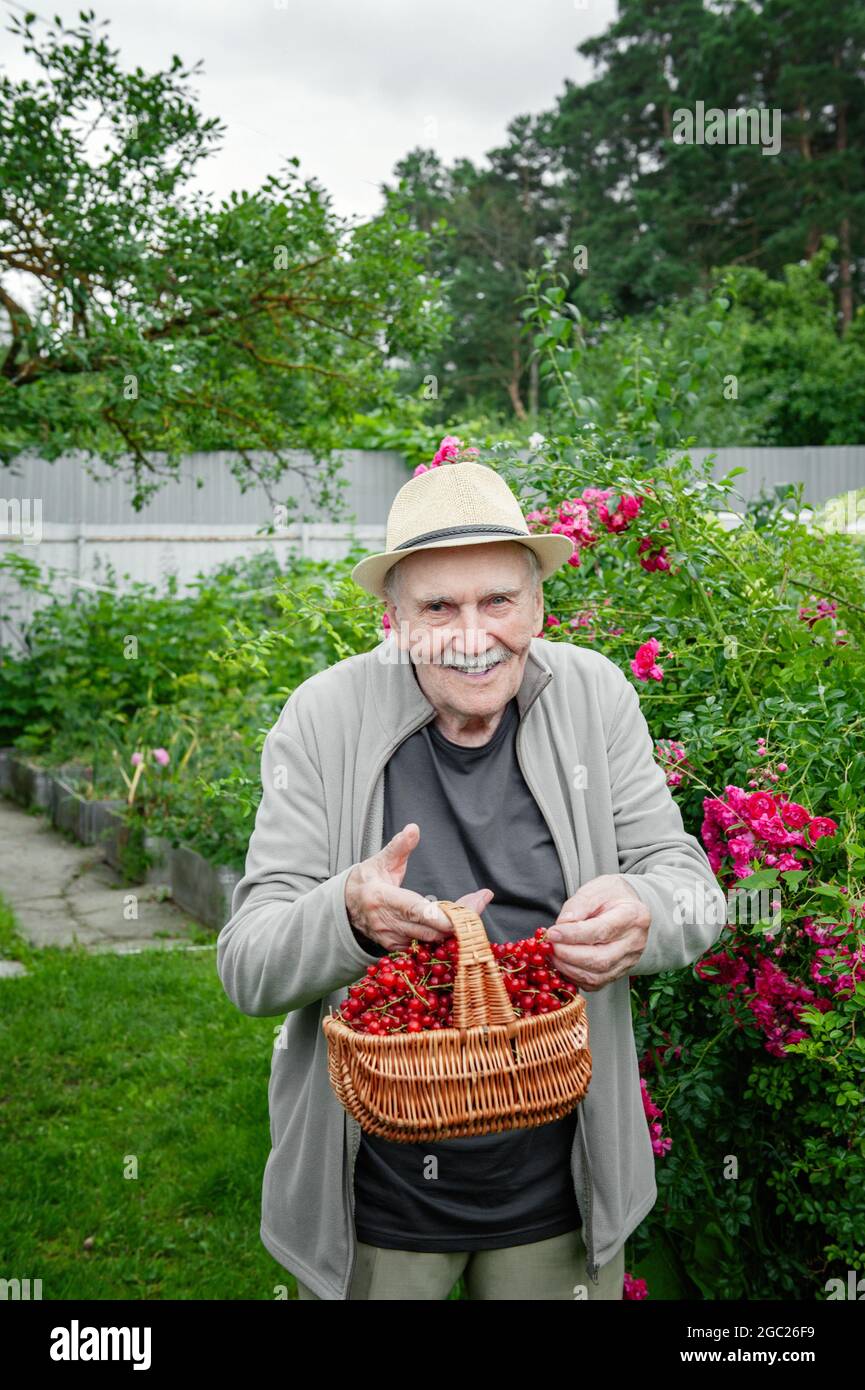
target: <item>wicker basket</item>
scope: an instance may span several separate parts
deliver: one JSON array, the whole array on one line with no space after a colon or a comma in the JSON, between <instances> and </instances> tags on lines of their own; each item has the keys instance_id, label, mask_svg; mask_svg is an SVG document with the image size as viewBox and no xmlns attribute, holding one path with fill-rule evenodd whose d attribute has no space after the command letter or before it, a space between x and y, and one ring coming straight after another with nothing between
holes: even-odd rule
<instances>
[{"instance_id":1,"label":"wicker basket","mask_svg":"<svg viewBox=\"0 0 865 1390\"><path fill-rule=\"evenodd\" d=\"M479 916L464 906L442 899L437 903L451 920L460 946L454 981L454 1027L437 1030L378 1036L359 1033L332 1013L323 1020L331 1085L342 1104L367 1132L395 1142L413 1143L537 1126L563 1117L584 1098L592 1075L585 1001L581 995L552 1013L517 1019Z\"/></svg>"}]
</instances>

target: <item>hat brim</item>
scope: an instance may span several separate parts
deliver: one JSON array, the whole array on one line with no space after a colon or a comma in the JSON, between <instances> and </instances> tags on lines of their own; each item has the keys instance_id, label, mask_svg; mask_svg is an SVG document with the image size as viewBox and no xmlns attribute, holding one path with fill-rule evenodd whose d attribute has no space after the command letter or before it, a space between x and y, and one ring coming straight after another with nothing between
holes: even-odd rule
<instances>
[{"instance_id":1,"label":"hat brim","mask_svg":"<svg viewBox=\"0 0 865 1390\"><path fill-rule=\"evenodd\" d=\"M574 541L561 533L544 533L522 537L504 537L500 534L480 535L475 534L457 538L452 537L395 551L381 552L364 558L351 570L351 578L362 588L377 598L386 599L382 584L387 573L399 560L412 553L447 547L500 543L504 540L512 540L532 550L540 560L542 582L569 560L574 548Z\"/></svg>"}]
</instances>

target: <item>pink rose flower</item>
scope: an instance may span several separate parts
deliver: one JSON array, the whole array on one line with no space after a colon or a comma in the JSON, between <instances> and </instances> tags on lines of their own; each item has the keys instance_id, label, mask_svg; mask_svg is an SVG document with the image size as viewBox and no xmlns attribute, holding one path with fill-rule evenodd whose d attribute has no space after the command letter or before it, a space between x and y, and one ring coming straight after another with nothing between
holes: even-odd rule
<instances>
[{"instance_id":1,"label":"pink rose flower","mask_svg":"<svg viewBox=\"0 0 865 1390\"><path fill-rule=\"evenodd\" d=\"M652 537L645 537L640 540L637 550L640 565L648 572L663 571L669 571L670 563L666 547L658 544Z\"/></svg>"},{"instance_id":2,"label":"pink rose flower","mask_svg":"<svg viewBox=\"0 0 865 1390\"><path fill-rule=\"evenodd\" d=\"M651 679L660 681L663 677L663 669L657 665L656 658L660 649L660 644L656 638L652 638L638 648L634 658L630 662L631 668L636 678L644 681Z\"/></svg>"},{"instance_id":3,"label":"pink rose flower","mask_svg":"<svg viewBox=\"0 0 865 1390\"><path fill-rule=\"evenodd\" d=\"M808 833L813 844L822 837L832 837L836 834L837 828L837 824L831 818L825 817L815 817L810 822L808 829Z\"/></svg>"},{"instance_id":4,"label":"pink rose flower","mask_svg":"<svg viewBox=\"0 0 865 1390\"><path fill-rule=\"evenodd\" d=\"M623 1300L639 1300L646 1299L648 1293L646 1280L634 1278L627 1272L624 1274L623 1289Z\"/></svg>"},{"instance_id":5,"label":"pink rose flower","mask_svg":"<svg viewBox=\"0 0 865 1390\"><path fill-rule=\"evenodd\" d=\"M768 793L757 792L747 797L748 814L752 817L775 815L777 807L774 798Z\"/></svg>"}]
</instances>

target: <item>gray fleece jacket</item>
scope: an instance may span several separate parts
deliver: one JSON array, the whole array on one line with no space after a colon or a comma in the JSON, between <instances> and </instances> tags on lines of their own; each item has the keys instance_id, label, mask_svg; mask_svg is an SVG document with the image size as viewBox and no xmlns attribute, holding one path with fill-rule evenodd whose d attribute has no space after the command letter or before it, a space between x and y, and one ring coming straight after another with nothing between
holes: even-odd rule
<instances>
[{"instance_id":1,"label":"gray fleece jacket","mask_svg":"<svg viewBox=\"0 0 865 1390\"><path fill-rule=\"evenodd\" d=\"M261 762L262 793L244 869L217 944L217 969L226 994L238 1009L253 1017L286 1016L275 1038L268 1090L271 1149L263 1174L261 1240L271 1255L323 1299L347 1300L356 1256L353 1176L361 1128L341 1107L330 1086L322 1020L377 957L366 951L352 932L345 906L345 883L353 867L382 847L384 766L401 742L436 716L404 654L386 637L377 647L314 674L295 688L265 740ZM598 875L622 873L651 912L647 948L630 973L642 976L687 966L712 946L724 928L726 902L699 842L687 832L653 753L653 744L634 688L615 664L595 650L533 637L517 698L520 723L515 742L520 768L549 826L561 862L568 895ZM658 1199L650 1135L642 1104L632 1022L629 977L585 995L594 1072L580 1107L571 1161L590 1278L615 1254Z\"/></svg>"}]
</instances>

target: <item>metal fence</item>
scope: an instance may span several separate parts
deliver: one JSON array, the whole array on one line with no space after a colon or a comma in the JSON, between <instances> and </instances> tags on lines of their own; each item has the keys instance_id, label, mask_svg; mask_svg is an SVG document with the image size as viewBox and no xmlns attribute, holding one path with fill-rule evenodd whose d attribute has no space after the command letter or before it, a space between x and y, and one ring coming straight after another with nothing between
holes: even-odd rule
<instances>
[{"instance_id":1,"label":"metal fence","mask_svg":"<svg viewBox=\"0 0 865 1390\"><path fill-rule=\"evenodd\" d=\"M695 448L689 451L693 460L703 460L712 452L715 456L714 476L719 477L738 466L747 471L735 481L736 488L747 501L756 498L763 487L770 489L787 482L803 482L805 500L814 506L847 492L865 487L865 446L827 446L823 447L734 447L717 449Z\"/></svg>"},{"instance_id":2,"label":"metal fence","mask_svg":"<svg viewBox=\"0 0 865 1390\"><path fill-rule=\"evenodd\" d=\"M244 493L229 466L236 455L216 452L187 455L177 481L168 481L140 512L134 512L128 479L103 466L71 456L52 463L38 457L24 457L11 468L0 468L0 499L41 499L43 520L68 525L153 525L187 523L195 525L262 525L274 517L265 490L257 484ZM814 449L692 449L690 455L699 460L713 452L716 478L735 467L746 468L736 485L746 499L756 496L762 485L774 486L780 482L805 482L805 499L814 504L865 485L865 445ZM402 456L389 449L343 449L341 453L347 520L362 525L383 525L393 498L410 475ZM310 509L306 486L289 473L285 479L285 492L296 492L300 512ZM288 460L309 468L313 459L297 450L287 450ZM312 521L327 521L333 518L313 513Z\"/></svg>"},{"instance_id":3,"label":"metal fence","mask_svg":"<svg viewBox=\"0 0 865 1390\"><path fill-rule=\"evenodd\" d=\"M41 498L44 520L69 525L132 526L186 523L211 527L225 523L259 526L273 520L272 508L264 489L256 484L244 492L229 467L239 456L226 451L191 454L183 459L178 480L168 480L139 513L132 508L129 479L99 463L72 456L50 463L36 456L16 460L14 473L0 467L0 498ZM382 525L393 497L410 475L402 456L392 451L345 450L341 451L345 503L359 525ZM288 473L274 491L278 496L292 494L298 498L298 514L310 509L309 489L296 473ZM288 460L309 470L313 462L309 454L290 450L285 452ZM313 521L328 521L326 516L313 516Z\"/></svg>"},{"instance_id":4,"label":"metal fence","mask_svg":"<svg viewBox=\"0 0 865 1390\"><path fill-rule=\"evenodd\" d=\"M168 482L140 513L131 508L129 481L109 471L72 457L52 463L32 457L17 462L13 471L0 469L0 557L11 552L23 554L61 573L57 582L70 593L105 584L109 565L121 586L138 581L161 585L171 574L182 594L197 577L221 564L270 546L278 557L291 551L317 558L340 558L356 543L371 551L384 548L386 516L393 498L410 474L402 455L392 451L343 450L344 503L351 520L336 522L326 517L282 528L274 536L259 533L274 520L270 501L261 486L243 491L228 467L233 456L226 453L195 454L185 459L178 482ZM693 449L694 459L715 452L715 477L741 466L745 468L734 485L746 501L782 482L802 481L806 500L813 505L865 486L865 447L761 448ZM0 572L0 642L15 646L42 597L22 593L12 578ZM275 491L296 494L302 511L310 511L308 491L288 480ZM296 453L292 457L308 467L310 456Z\"/></svg>"},{"instance_id":5,"label":"metal fence","mask_svg":"<svg viewBox=\"0 0 865 1390\"><path fill-rule=\"evenodd\" d=\"M226 523L260 526L272 518L272 508L264 490L258 484L243 492L229 465L238 456L225 452L191 454L184 459L178 481L168 481L140 513L131 508L129 480L103 465L71 456L50 463L35 456L16 461L14 469L0 468L0 499L41 499L43 520L67 525L132 526L186 523L210 526ZM849 490L865 486L865 445L810 448L694 448L690 455L699 460L714 452L716 477L738 466L747 471L735 484L746 499L756 496L762 487L790 481L804 482L806 499L815 504ZM342 450L341 455L347 516L360 525L383 525L394 495L410 475L403 457L393 450ZM310 509L307 488L288 474L283 489L297 494L301 511ZM288 459L308 468L313 463L309 455L287 450ZM311 520L325 522L329 517L315 514Z\"/></svg>"}]
</instances>

